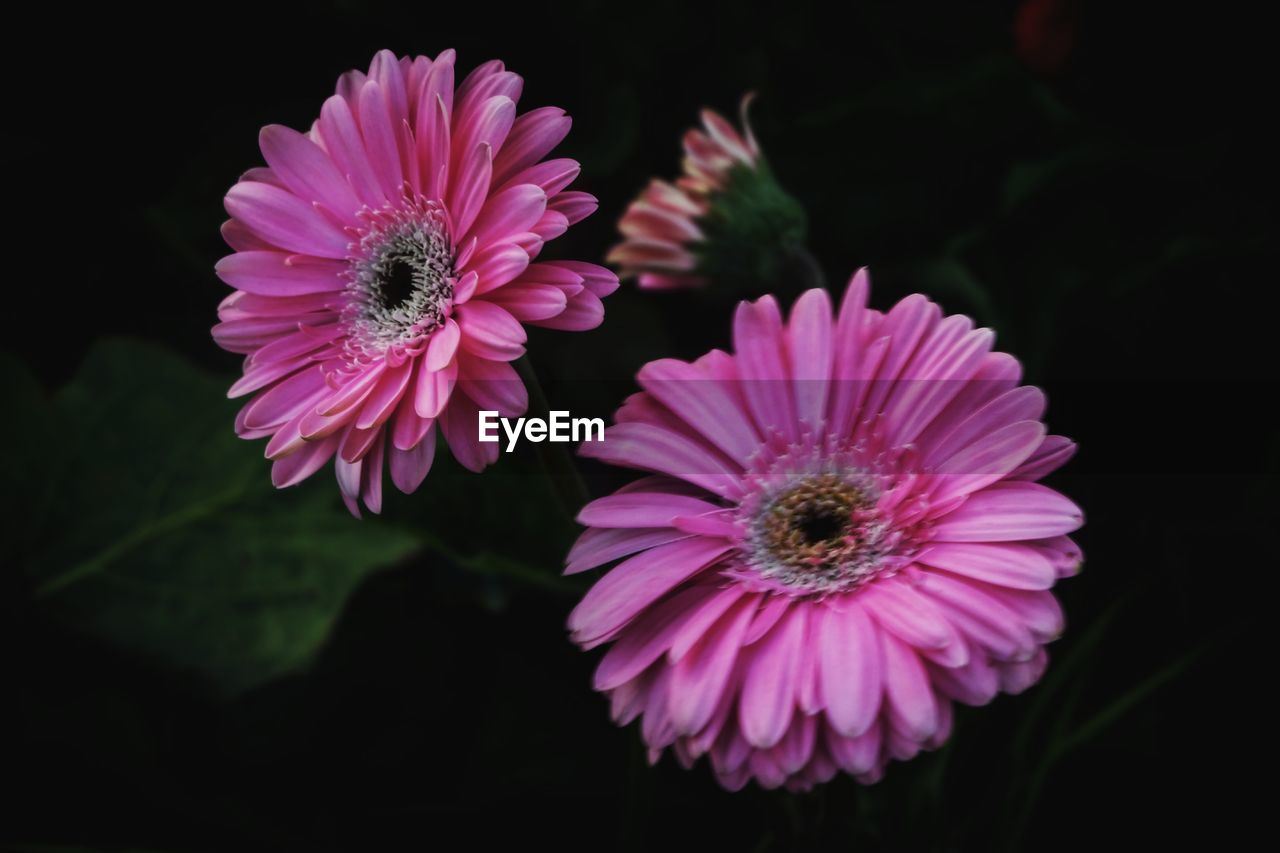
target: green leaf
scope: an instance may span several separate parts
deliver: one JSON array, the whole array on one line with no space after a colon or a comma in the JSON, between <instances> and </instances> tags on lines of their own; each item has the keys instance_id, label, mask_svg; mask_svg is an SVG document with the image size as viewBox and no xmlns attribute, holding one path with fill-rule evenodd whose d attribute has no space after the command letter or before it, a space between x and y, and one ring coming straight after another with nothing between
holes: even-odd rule
<instances>
[{"instance_id":1,"label":"green leaf","mask_svg":"<svg viewBox=\"0 0 1280 853\"><path fill-rule=\"evenodd\" d=\"M323 644L347 597L371 571L401 559L415 547L415 538L373 521L360 522L345 513L329 481L277 492L271 487L261 442L241 442L231 430L237 404L225 399L226 384L159 348L118 340L101 343L91 352L77 377L52 402L57 434L33 452L42 462L43 480L17 486L44 496L33 503L24 561L37 603L53 618L87 634L177 670L194 673L226 692L238 692L305 665Z\"/></svg>"}]
</instances>

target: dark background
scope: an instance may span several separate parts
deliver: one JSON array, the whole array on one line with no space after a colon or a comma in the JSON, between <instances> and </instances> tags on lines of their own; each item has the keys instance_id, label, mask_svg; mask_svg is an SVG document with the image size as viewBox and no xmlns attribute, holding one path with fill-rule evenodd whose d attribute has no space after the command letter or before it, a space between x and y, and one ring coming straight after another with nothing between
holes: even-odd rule
<instances>
[{"instance_id":1,"label":"dark background","mask_svg":"<svg viewBox=\"0 0 1280 853\"><path fill-rule=\"evenodd\" d=\"M270 4L39 11L8 31L4 350L11 352L6 431L0 767L10 784L0 801L0 849L197 851L458 849L515 841L561 849L1029 849L1242 842L1272 803L1275 472L1275 60L1267 23L1227 4L1056 3L1057 14L1014 28L1019 3L658 3L539 3L514 11L482 4L316 2L288 9ZM219 398L239 367L207 334L226 289L214 276L222 195L242 170L259 163L257 128L273 121L305 130L342 70L366 66L376 49L433 54L453 45L464 69L496 56L527 79L522 108L555 103L576 118L562 152L583 162L578 187L600 197L600 212L548 247L552 256L600 260L623 207L650 176L677 173L679 136L705 104L731 114L743 90L757 90L756 128L779 179L809 210L811 246L836 290L858 265L871 266L876 308L918 289L992 327L1050 395L1049 426L1079 441L1080 455L1050 481L1085 507L1085 572L1058 587L1070 623L1044 682L1023 695L961 712L949 747L891 769L872 789L841 778L812 795L720 790L705 767L644 766L636 731L615 729L589 683L595 659L568 644L562 622L584 584L555 577L574 528L545 489L536 458L519 453L477 478L440 461L417 496L392 498L381 522L343 519L328 468L294 495L258 494L269 473L258 448L229 438L234 407ZM613 411L643 361L725 345L733 294L640 294L623 286L596 332L531 334L530 353L555 407L594 417ZM171 525L171 495L215 493L233 468L247 497ZM97 575L50 593L45 571L88 565ZM596 495L617 483L615 472L586 470ZM185 605L152 585L182 585Z\"/></svg>"}]
</instances>

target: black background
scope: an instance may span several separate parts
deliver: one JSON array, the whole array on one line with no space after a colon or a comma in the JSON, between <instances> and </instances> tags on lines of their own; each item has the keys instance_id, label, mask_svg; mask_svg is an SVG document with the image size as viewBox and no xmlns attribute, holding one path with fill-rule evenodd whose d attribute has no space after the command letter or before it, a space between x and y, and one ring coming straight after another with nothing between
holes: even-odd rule
<instances>
[{"instance_id":1,"label":"black background","mask_svg":"<svg viewBox=\"0 0 1280 853\"><path fill-rule=\"evenodd\" d=\"M876 308L918 289L991 325L1050 395L1050 427L1079 441L1080 455L1051 482L1085 507L1085 573L1059 586L1070 627L1051 653L1063 660L1105 613L1107 632L1077 660L1075 679L1036 712L1104 723L1054 763L1029 807L1019 797L1046 741L1032 736L1026 756L1009 753L1040 688L962 714L949 750L890 767L886 781L867 791L842 778L811 796L718 790L706 768L644 767L635 730L616 730L588 683L596 655L577 652L562 633L574 597L541 586L473 579L446 559L425 555L371 577L352 597L314 667L229 700L208 694L192 674L171 672L47 618L32 601L20 566L5 566L1 703L13 714L0 748L9 791L0 800L0 848L186 851L450 849L520 841L567 849L1048 849L1242 840L1272 800L1274 493L1276 487L1274 53L1265 22L1224 4L1078 3L1075 45L1060 72L1034 75L1014 55L1014 4L824 4L794 1L755 8L736 3L528 4L515 11L481 4L319 2L286 9L272 4L36 11L34 20L8 26L4 343L51 390L68 381L95 339L123 334L155 342L226 378L239 367L207 334L226 289L214 276L222 195L242 170L259 163L257 128L273 121L305 130L342 70L365 66L377 48L425 54L456 46L462 69L496 56L527 79L521 107L557 104L576 118L562 152L584 163L577 187L600 197L600 211L553 245L554 256L599 260L614 238L613 222L648 177L676 173L679 136L705 104L731 114L742 91L757 90L756 128L779 178L809 209L811 246L836 290L857 266L871 266ZM642 294L623 286L596 332L532 334L530 349L554 402L591 415L611 412L645 359L693 355L727 342L730 295ZM434 472L418 497L394 500L388 512L430 523ZM532 551L561 554L568 541L558 528ZM592 491L601 494L612 474L591 469Z\"/></svg>"}]
</instances>

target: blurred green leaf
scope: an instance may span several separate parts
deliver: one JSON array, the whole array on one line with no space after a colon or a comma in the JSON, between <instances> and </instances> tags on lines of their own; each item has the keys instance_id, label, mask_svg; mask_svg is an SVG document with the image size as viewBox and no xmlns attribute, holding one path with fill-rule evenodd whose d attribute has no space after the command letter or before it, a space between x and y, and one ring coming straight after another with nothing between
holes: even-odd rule
<instances>
[{"instance_id":1,"label":"blurred green leaf","mask_svg":"<svg viewBox=\"0 0 1280 853\"><path fill-rule=\"evenodd\" d=\"M359 522L343 510L330 483L318 483L277 493L271 486L260 444L239 441L231 430L236 404L226 400L224 382L155 347L116 339L94 347L76 378L53 399L52 411L57 427L28 451L41 462L44 476L33 485L41 491L28 516L24 562L38 604L75 629L171 667L199 674L225 692L239 692L306 664L324 642L347 597L369 572L402 558L416 546L414 538L373 521Z\"/></svg>"}]
</instances>

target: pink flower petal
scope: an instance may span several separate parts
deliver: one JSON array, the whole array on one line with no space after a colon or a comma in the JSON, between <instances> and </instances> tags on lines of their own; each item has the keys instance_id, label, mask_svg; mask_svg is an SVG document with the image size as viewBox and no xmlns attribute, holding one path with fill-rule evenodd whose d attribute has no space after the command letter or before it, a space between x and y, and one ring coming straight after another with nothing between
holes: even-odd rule
<instances>
[{"instance_id":1,"label":"pink flower petal","mask_svg":"<svg viewBox=\"0 0 1280 853\"><path fill-rule=\"evenodd\" d=\"M539 220L546 209L547 200L545 192L538 186L530 184L522 184L507 188L490 197L466 237L474 238L482 245L496 244L530 229Z\"/></svg>"},{"instance_id":2,"label":"pink flower petal","mask_svg":"<svg viewBox=\"0 0 1280 853\"><path fill-rule=\"evenodd\" d=\"M885 690L885 705L893 724L916 742L924 741L933 735L939 725L936 701L926 673L918 658L907 645L891 634L881 634L882 668Z\"/></svg>"},{"instance_id":3,"label":"pink flower petal","mask_svg":"<svg viewBox=\"0 0 1280 853\"><path fill-rule=\"evenodd\" d=\"M577 517L579 524L597 527L612 528L668 527L677 516L719 512L720 507L706 501L682 495L647 491L628 491L593 500L582 508Z\"/></svg>"},{"instance_id":4,"label":"pink flower petal","mask_svg":"<svg viewBox=\"0 0 1280 853\"><path fill-rule=\"evenodd\" d=\"M832 310L829 296L824 289L812 289L801 295L793 307L787 331L788 356L794 381L797 417L814 428L820 424L825 414L827 399L827 385L832 369Z\"/></svg>"},{"instance_id":5,"label":"pink flower petal","mask_svg":"<svg viewBox=\"0 0 1280 853\"><path fill-rule=\"evenodd\" d=\"M392 481L400 491L407 494L416 491L430 470L434 456L436 444L434 429L430 428L422 439L411 449L403 450L393 446L389 452L389 467Z\"/></svg>"},{"instance_id":6,"label":"pink flower petal","mask_svg":"<svg viewBox=\"0 0 1280 853\"><path fill-rule=\"evenodd\" d=\"M325 149L331 156L338 170L346 176L356 194L365 205L376 207L385 201L384 193L369 157L354 113L348 100L339 95L334 95L324 102L318 124L319 134Z\"/></svg>"},{"instance_id":7,"label":"pink flower petal","mask_svg":"<svg viewBox=\"0 0 1280 853\"><path fill-rule=\"evenodd\" d=\"M580 278L585 287L601 299L607 297L619 288L618 276L606 268L592 263L577 261L556 261L555 265L567 270Z\"/></svg>"},{"instance_id":8,"label":"pink flower petal","mask_svg":"<svg viewBox=\"0 0 1280 853\"><path fill-rule=\"evenodd\" d=\"M1007 541L1044 538L1072 532L1083 524L1083 516L1079 508L1065 497L1039 484L1019 482L1002 482L970 495L959 509L940 519L933 532L934 540L946 542Z\"/></svg>"},{"instance_id":9,"label":"pink flower petal","mask_svg":"<svg viewBox=\"0 0 1280 853\"><path fill-rule=\"evenodd\" d=\"M466 395L454 395L438 422L451 452L457 462L467 469L477 473L496 461L499 448L497 443L480 443L478 436L478 408Z\"/></svg>"},{"instance_id":10,"label":"pink flower petal","mask_svg":"<svg viewBox=\"0 0 1280 853\"><path fill-rule=\"evenodd\" d=\"M458 388L477 404L480 410L498 411L502 417L516 417L525 413L528 407L528 393L523 381L511 364L479 358L464 352L459 355L458 368Z\"/></svg>"},{"instance_id":11,"label":"pink flower petal","mask_svg":"<svg viewBox=\"0 0 1280 853\"><path fill-rule=\"evenodd\" d=\"M272 483L277 488L284 488L295 485L313 474L333 457L336 450L338 439L334 437L323 441L303 445L299 450L274 462L272 466Z\"/></svg>"},{"instance_id":12,"label":"pink flower petal","mask_svg":"<svg viewBox=\"0 0 1280 853\"><path fill-rule=\"evenodd\" d=\"M523 326L507 311L493 303L479 300L474 300L456 308L455 317L461 330L461 347L471 354L496 361L510 361L520 357L525 351L524 344L527 339Z\"/></svg>"},{"instance_id":13,"label":"pink flower petal","mask_svg":"<svg viewBox=\"0 0 1280 853\"><path fill-rule=\"evenodd\" d=\"M560 108L545 107L530 111L516 118L504 145L495 162L494 178L498 185L504 184L517 172L531 166L540 160L560 143L567 134L572 124L571 120Z\"/></svg>"},{"instance_id":14,"label":"pink flower petal","mask_svg":"<svg viewBox=\"0 0 1280 853\"><path fill-rule=\"evenodd\" d=\"M361 129L372 168L384 196L389 200L400 197L404 178L401 168L395 128L391 124L389 117L389 108L381 87L376 81L370 81L361 88L358 101L358 113Z\"/></svg>"},{"instance_id":15,"label":"pink flower petal","mask_svg":"<svg viewBox=\"0 0 1280 853\"><path fill-rule=\"evenodd\" d=\"M445 408L450 398L457 375L457 364L452 362L443 369L434 371L423 368L419 370L415 389L414 405L416 413L422 418L429 419L436 418Z\"/></svg>"},{"instance_id":16,"label":"pink flower petal","mask_svg":"<svg viewBox=\"0 0 1280 853\"><path fill-rule=\"evenodd\" d=\"M806 608L793 608L761 641L746 668L740 699L740 717L743 735L757 749L766 749L778 743L785 733L795 711L793 682L798 672L804 634Z\"/></svg>"},{"instance_id":17,"label":"pink flower petal","mask_svg":"<svg viewBox=\"0 0 1280 853\"><path fill-rule=\"evenodd\" d=\"M371 429L385 424L408 389L412 373L412 364L407 362L397 367L389 369L385 372L375 388L364 401L356 421L356 427L360 429Z\"/></svg>"},{"instance_id":18,"label":"pink flower petal","mask_svg":"<svg viewBox=\"0 0 1280 853\"><path fill-rule=\"evenodd\" d=\"M711 448L664 429L643 423L621 423L606 429L604 441L584 444L580 450L580 454L627 467L636 467L667 474L705 488L709 491L723 496L731 493L738 482L738 474L733 464Z\"/></svg>"},{"instance_id":19,"label":"pink flower petal","mask_svg":"<svg viewBox=\"0 0 1280 853\"><path fill-rule=\"evenodd\" d=\"M598 209L599 204L595 196L585 192L571 191L565 191L554 195L548 203L549 212L554 212L564 217L566 225L572 225L585 219Z\"/></svg>"},{"instance_id":20,"label":"pink flower petal","mask_svg":"<svg viewBox=\"0 0 1280 853\"><path fill-rule=\"evenodd\" d=\"M460 152L455 159L458 164L457 171L450 180L448 205L453 221L454 228L460 233L465 234L481 210L490 189L492 164L492 146L486 142L480 142L469 149Z\"/></svg>"},{"instance_id":21,"label":"pink flower petal","mask_svg":"<svg viewBox=\"0 0 1280 853\"><path fill-rule=\"evenodd\" d=\"M557 287L529 282L515 282L504 287L490 295L486 300L500 306L521 322L527 322L548 319L562 314L568 304L564 291Z\"/></svg>"},{"instance_id":22,"label":"pink flower petal","mask_svg":"<svg viewBox=\"0 0 1280 853\"><path fill-rule=\"evenodd\" d=\"M266 428L281 425L308 408L313 407L328 390L324 380L323 372L318 369L299 371L261 394L246 408L244 424L251 429Z\"/></svg>"},{"instance_id":23,"label":"pink flower petal","mask_svg":"<svg viewBox=\"0 0 1280 853\"><path fill-rule=\"evenodd\" d=\"M263 154L275 174L286 188L300 198L321 203L335 216L348 225L356 225L355 213L362 207L344 176L337 168L327 153L304 135L280 125L269 125L260 132L259 143Z\"/></svg>"},{"instance_id":24,"label":"pink flower petal","mask_svg":"<svg viewBox=\"0 0 1280 853\"><path fill-rule=\"evenodd\" d=\"M242 251L222 258L215 266L216 274L226 283L249 293L267 296L287 297L305 294L339 292L346 286L346 263L272 251Z\"/></svg>"},{"instance_id":25,"label":"pink flower petal","mask_svg":"<svg viewBox=\"0 0 1280 853\"><path fill-rule=\"evenodd\" d=\"M715 381L691 365L672 359L661 359L645 365L636 376L640 386L731 458L743 465L759 448L761 437L745 415L732 392L722 383Z\"/></svg>"},{"instance_id":26,"label":"pink flower petal","mask_svg":"<svg viewBox=\"0 0 1280 853\"><path fill-rule=\"evenodd\" d=\"M1010 474L1040 446L1046 430L1041 422L1028 420L1010 424L987 434L940 463L933 476L934 484L931 500L941 503L955 497L969 494L994 483Z\"/></svg>"},{"instance_id":27,"label":"pink flower petal","mask_svg":"<svg viewBox=\"0 0 1280 853\"><path fill-rule=\"evenodd\" d=\"M993 584L1019 589L1050 589L1057 577L1053 564L1041 551L1027 545L1016 543L999 543L965 542L961 543L937 543L929 546L915 558L919 563Z\"/></svg>"},{"instance_id":28,"label":"pink flower petal","mask_svg":"<svg viewBox=\"0 0 1280 853\"><path fill-rule=\"evenodd\" d=\"M228 191L225 202L228 213L263 239L286 250L326 258L341 259L347 256L350 239L340 228L318 213L312 204L299 198L289 191L265 183L243 182L234 186Z\"/></svg>"},{"instance_id":29,"label":"pink flower petal","mask_svg":"<svg viewBox=\"0 0 1280 853\"><path fill-rule=\"evenodd\" d=\"M1056 470L1073 457L1077 449L1076 443L1062 436L1047 435L1032 455L1021 465L1009 475L1009 479L1022 480L1037 480Z\"/></svg>"},{"instance_id":30,"label":"pink flower petal","mask_svg":"<svg viewBox=\"0 0 1280 853\"><path fill-rule=\"evenodd\" d=\"M587 642L609 633L629 621L640 611L674 587L701 571L724 555L732 547L722 542L692 538L657 546L623 562L596 583L570 615L568 624L571 631L580 642Z\"/></svg>"},{"instance_id":31,"label":"pink flower petal","mask_svg":"<svg viewBox=\"0 0 1280 853\"><path fill-rule=\"evenodd\" d=\"M721 703L741 654L741 641L754 611L755 601L749 598L732 599L728 608L715 623L679 660L672 671L669 710L673 723L680 732L696 733L708 724Z\"/></svg>"},{"instance_id":32,"label":"pink flower petal","mask_svg":"<svg viewBox=\"0 0 1280 853\"><path fill-rule=\"evenodd\" d=\"M877 632L859 605L850 598L833 599L818 615L820 644L819 649L821 692L828 719L833 727L844 737L855 738L867 731L879 713L882 686L880 644Z\"/></svg>"},{"instance_id":33,"label":"pink flower petal","mask_svg":"<svg viewBox=\"0 0 1280 853\"><path fill-rule=\"evenodd\" d=\"M427 346L424 365L425 369L433 372L442 370L449 365L457 351L461 338L461 330L458 324L453 319L447 318L443 325L433 332Z\"/></svg>"},{"instance_id":34,"label":"pink flower petal","mask_svg":"<svg viewBox=\"0 0 1280 853\"><path fill-rule=\"evenodd\" d=\"M764 297L757 302L740 304L734 318L734 341L742 385L742 392L755 421L763 435L776 432L792 440L796 437L796 416L788 366L786 362L786 345L781 316L776 300L771 297Z\"/></svg>"},{"instance_id":35,"label":"pink flower petal","mask_svg":"<svg viewBox=\"0 0 1280 853\"><path fill-rule=\"evenodd\" d=\"M591 569L620 558L659 545L690 538L686 533L667 527L657 528L610 529L591 529L584 532L570 549L566 562L565 575L570 575Z\"/></svg>"},{"instance_id":36,"label":"pink flower petal","mask_svg":"<svg viewBox=\"0 0 1280 853\"><path fill-rule=\"evenodd\" d=\"M604 306L600 299L592 292L585 290L569 299L564 310L558 314L551 317L529 321L531 325L566 331L585 331L599 327L604 320Z\"/></svg>"},{"instance_id":37,"label":"pink flower petal","mask_svg":"<svg viewBox=\"0 0 1280 853\"><path fill-rule=\"evenodd\" d=\"M887 578L872 584L861 593L860 602L882 627L916 649L942 649L959 642L959 637L941 609L930 600L896 578Z\"/></svg>"},{"instance_id":38,"label":"pink flower petal","mask_svg":"<svg viewBox=\"0 0 1280 853\"><path fill-rule=\"evenodd\" d=\"M957 422L953 419L951 428L939 434L937 440L929 442L929 449L924 458L924 464L929 467L935 467L945 460L993 432L1018 422L1039 419L1043 413L1045 404L1044 393L1035 387L1024 386L1006 391L975 410L970 407L967 417Z\"/></svg>"},{"instance_id":39,"label":"pink flower petal","mask_svg":"<svg viewBox=\"0 0 1280 853\"><path fill-rule=\"evenodd\" d=\"M643 617L636 620L636 629L611 647L598 666L593 677L593 686L598 690L610 690L634 679L667 651L676 630L687 612L697 610L715 591L715 587L699 585L682 590L656 606Z\"/></svg>"},{"instance_id":40,"label":"pink flower petal","mask_svg":"<svg viewBox=\"0 0 1280 853\"><path fill-rule=\"evenodd\" d=\"M580 174L581 167L577 161L567 158L561 158L542 162L520 171L509 177L501 184L494 183L499 189L516 184L534 184L542 188L549 199L560 193Z\"/></svg>"},{"instance_id":41,"label":"pink flower petal","mask_svg":"<svg viewBox=\"0 0 1280 853\"><path fill-rule=\"evenodd\" d=\"M487 293L505 285L519 277L529 266L529 256L520 246L510 243L506 243L489 247L479 252L470 262L469 269L478 275L476 294Z\"/></svg>"}]
</instances>

